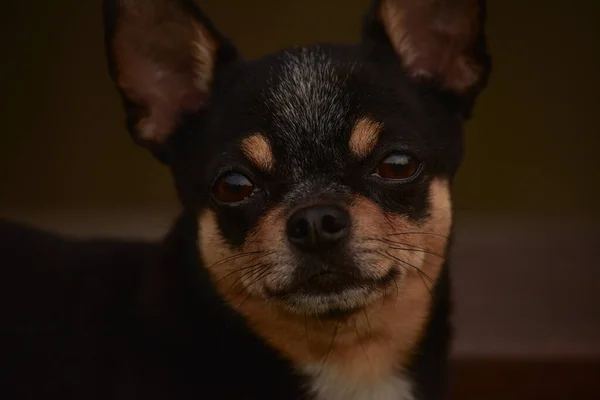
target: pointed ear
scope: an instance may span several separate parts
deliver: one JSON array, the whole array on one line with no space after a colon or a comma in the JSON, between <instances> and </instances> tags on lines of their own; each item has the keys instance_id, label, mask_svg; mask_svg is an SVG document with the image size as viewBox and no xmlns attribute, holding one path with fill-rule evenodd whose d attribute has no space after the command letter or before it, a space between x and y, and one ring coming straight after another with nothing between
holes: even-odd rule
<instances>
[{"instance_id":1,"label":"pointed ear","mask_svg":"<svg viewBox=\"0 0 600 400\"><path fill-rule=\"evenodd\" d=\"M198 112L205 108L210 100L211 89L217 66L236 58L237 53L232 45L216 31L210 22L197 7L193 0L104 0L104 11L107 55L110 73L123 98L127 114L127 127L136 141L158 153L177 129L179 122L187 115Z\"/></svg>"},{"instance_id":2,"label":"pointed ear","mask_svg":"<svg viewBox=\"0 0 600 400\"><path fill-rule=\"evenodd\" d=\"M435 82L444 90L460 95L464 95L485 84L490 68L490 61L487 53L484 34L485 12L485 0L377 0L367 18L364 32L366 40L383 43L396 53L410 77L416 80Z\"/></svg>"}]
</instances>

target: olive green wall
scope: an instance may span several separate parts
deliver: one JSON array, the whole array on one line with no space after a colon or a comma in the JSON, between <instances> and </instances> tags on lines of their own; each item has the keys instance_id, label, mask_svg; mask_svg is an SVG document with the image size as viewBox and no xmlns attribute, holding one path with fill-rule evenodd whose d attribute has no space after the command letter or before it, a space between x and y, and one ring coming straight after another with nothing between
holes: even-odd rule
<instances>
[{"instance_id":1,"label":"olive green wall","mask_svg":"<svg viewBox=\"0 0 600 400\"><path fill-rule=\"evenodd\" d=\"M99 1L64 0L60 1L21 0L2 7L1 26L0 87L2 91L2 131L0 135L0 209L165 208L175 206L175 199L167 170L133 145L123 128L119 100L108 79L105 69ZM597 0L526 1L520 0L488 0L490 16L488 30L495 66L490 86L481 98L474 119L468 126L467 157L456 183L455 200L457 208L471 210L552 214L598 213L600 129L598 122L600 111L600 26L597 22L600 6ZM369 0L200 0L201 4L223 30L235 39L246 56L255 57L284 46L327 41L349 42L357 39L361 16Z\"/></svg>"}]
</instances>

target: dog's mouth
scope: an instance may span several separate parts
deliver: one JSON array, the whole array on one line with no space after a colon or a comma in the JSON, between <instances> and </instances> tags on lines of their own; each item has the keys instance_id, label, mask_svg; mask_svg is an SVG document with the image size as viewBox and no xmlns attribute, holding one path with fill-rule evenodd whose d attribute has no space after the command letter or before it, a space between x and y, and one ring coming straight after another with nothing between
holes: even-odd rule
<instances>
[{"instance_id":1,"label":"dog's mouth","mask_svg":"<svg viewBox=\"0 0 600 400\"><path fill-rule=\"evenodd\" d=\"M281 303L285 309L294 313L315 316L325 319L345 319L355 313L362 311L365 307L384 296L388 288L394 285L399 273L397 269L392 268L384 275L377 278L364 278L341 272L326 271L313 274L301 282L285 289L277 290L266 290L268 297Z\"/></svg>"}]
</instances>

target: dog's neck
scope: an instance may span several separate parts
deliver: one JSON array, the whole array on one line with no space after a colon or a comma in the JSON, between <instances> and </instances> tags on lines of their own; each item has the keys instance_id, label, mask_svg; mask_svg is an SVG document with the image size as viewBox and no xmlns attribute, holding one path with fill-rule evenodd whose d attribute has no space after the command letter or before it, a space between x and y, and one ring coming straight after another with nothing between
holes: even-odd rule
<instances>
[{"instance_id":1,"label":"dog's neck","mask_svg":"<svg viewBox=\"0 0 600 400\"><path fill-rule=\"evenodd\" d=\"M430 317L418 342L414 346L410 354L397 354L390 358L390 354L380 354L377 358L377 351L372 351L375 346L367 340L360 344L360 350L353 359L347 359L347 364L326 362L306 365L302 369L312 377L311 390L319 400L333 400L337 399L352 400L377 399L388 400L431 400L444 398L446 386L446 370L450 336L449 271L447 265L444 265L439 281L433 290L433 299L431 306ZM380 346L379 351L393 351L387 346ZM373 367L382 369L377 372ZM364 379L370 376L374 379Z\"/></svg>"}]
</instances>

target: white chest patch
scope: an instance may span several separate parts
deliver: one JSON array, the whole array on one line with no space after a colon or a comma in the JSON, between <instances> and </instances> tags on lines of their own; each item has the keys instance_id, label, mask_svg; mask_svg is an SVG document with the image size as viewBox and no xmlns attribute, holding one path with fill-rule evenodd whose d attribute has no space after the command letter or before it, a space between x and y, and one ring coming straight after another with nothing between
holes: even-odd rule
<instances>
[{"instance_id":1,"label":"white chest patch","mask_svg":"<svg viewBox=\"0 0 600 400\"><path fill-rule=\"evenodd\" d=\"M316 400L415 400L412 391L412 385L410 381L401 375L391 375L375 382L353 382L342 376L334 368L325 366L321 369L321 365L304 367L304 372L313 377L310 386L310 391L316 396Z\"/></svg>"}]
</instances>

